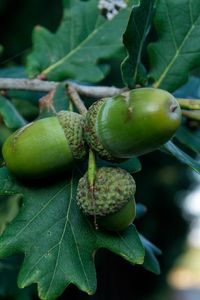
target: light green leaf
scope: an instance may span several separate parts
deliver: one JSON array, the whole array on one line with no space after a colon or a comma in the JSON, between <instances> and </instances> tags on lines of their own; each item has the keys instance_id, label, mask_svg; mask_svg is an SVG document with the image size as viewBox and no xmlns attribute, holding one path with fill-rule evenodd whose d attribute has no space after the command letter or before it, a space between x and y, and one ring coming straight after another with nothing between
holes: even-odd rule
<instances>
[{"instance_id":1,"label":"light green leaf","mask_svg":"<svg viewBox=\"0 0 200 300\"><path fill-rule=\"evenodd\" d=\"M9 100L2 96L0 96L0 114L2 115L5 125L9 128L14 130L26 125L27 122L26 121L19 113Z\"/></svg>"},{"instance_id":2,"label":"light green leaf","mask_svg":"<svg viewBox=\"0 0 200 300\"><path fill-rule=\"evenodd\" d=\"M154 0L147 1L145 0L141 0L139 5L135 5L132 10L126 30L123 36L123 41L125 46L127 50L127 56L122 64L122 73L124 82L129 88L133 88L135 84L139 79L144 77L144 67L142 66L141 59L143 49L146 38L150 30L153 12L153 8Z\"/></svg>"},{"instance_id":3,"label":"light green leaf","mask_svg":"<svg viewBox=\"0 0 200 300\"><path fill-rule=\"evenodd\" d=\"M80 211L77 206L75 199L78 176L74 174L71 178L66 178L54 183L52 182L45 186L24 185L16 180L9 173L6 168L0 168L0 189L1 193L20 193L23 197L23 205L20 212L14 220L6 229L0 239L0 259L20 253L24 254L24 261L19 273L18 282L19 286L23 288L33 283L37 283L39 296L42 299L50 300L57 299L67 286L72 283L82 290L90 294L94 294L96 287L96 275L94 261L94 254L98 248L106 248L115 253L121 256L132 264L142 264L144 259L144 249L134 225L130 226L125 232L113 234L95 230L93 225L89 221Z\"/></svg>"},{"instance_id":4,"label":"light green leaf","mask_svg":"<svg viewBox=\"0 0 200 300\"><path fill-rule=\"evenodd\" d=\"M9 196L11 197L5 196L1 196L0 194L0 235L2 234L6 227L16 216L19 210L19 203L20 197L17 195Z\"/></svg>"},{"instance_id":5,"label":"light green leaf","mask_svg":"<svg viewBox=\"0 0 200 300\"><path fill-rule=\"evenodd\" d=\"M131 0L127 8L120 11L118 15L109 21L102 17L97 6L98 2L97 0L82 1L78 0L63 0L64 10L63 18L60 26L55 34L42 27L37 26L33 33L33 52L28 56L27 65L28 73L30 77L36 77L39 73L41 77L51 80L61 80L69 78L89 82L97 82L104 78L107 72L101 63L111 58L123 46L122 41L122 35L125 29L132 5L135 1Z\"/></svg>"},{"instance_id":6,"label":"light green leaf","mask_svg":"<svg viewBox=\"0 0 200 300\"><path fill-rule=\"evenodd\" d=\"M200 1L194 0L181 0L177 1L171 0L161 0L157 2L157 6L155 18L155 26L158 36L158 40L155 42L149 45L148 49L150 60L150 67L149 78L153 84L154 87L161 88L171 91L175 90L187 81L189 71L195 67L200 66Z\"/></svg>"}]
</instances>

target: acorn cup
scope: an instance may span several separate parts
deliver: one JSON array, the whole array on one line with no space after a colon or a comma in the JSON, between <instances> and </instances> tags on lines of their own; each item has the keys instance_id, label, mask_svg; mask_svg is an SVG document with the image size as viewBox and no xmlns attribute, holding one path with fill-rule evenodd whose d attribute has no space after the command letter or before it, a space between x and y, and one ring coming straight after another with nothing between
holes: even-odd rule
<instances>
[{"instance_id":1,"label":"acorn cup","mask_svg":"<svg viewBox=\"0 0 200 300\"><path fill-rule=\"evenodd\" d=\"M83 136L83 117L77 113L66 111L61 111L55 116L50 117L38 120L27 125L21 128L8 137L3 146L2 151L3 157L7 167L13 174L22 179L38 179L53 176L60 173L66 172L72 166L75 161L84 159L86 157L87 151Z\"/></svg>"},{"instance_id":2,"label":"acorn cup","mask_svg":"<svg viewBox=\"0 0 200 300\"><path fill-rule=\"evenodd\" d=\"M79 180L77 191L77 203L79 207L86 216L92 216L96 218L96 221L99 227L110 231L120 231L125 229L132 223L135 218L136 212L136 208L134 196L136 190L136 186L135 182L133 178L128 172L123 169L119 168L103 167L96 170L94 185L92 191L88 181L88 172Z\"/></svg>"},{"instance_id":3,"label":"acorn cup","mask_svg":"<svg viewBox=\"0 0 200 300\"><path fill-rule=\"evenodd\" d=\"M127 159L135 156L139 156L155 150L168 141L173 135L181 123L181 110L179 105L175 98L169 93L161 89L147 88L139 88L111 98L104 98L94 103L88 110L85 120L84 131L87 142L91 148L101 157L106 160L114 161L120 159Z\"/></svg>"}]
</instances>

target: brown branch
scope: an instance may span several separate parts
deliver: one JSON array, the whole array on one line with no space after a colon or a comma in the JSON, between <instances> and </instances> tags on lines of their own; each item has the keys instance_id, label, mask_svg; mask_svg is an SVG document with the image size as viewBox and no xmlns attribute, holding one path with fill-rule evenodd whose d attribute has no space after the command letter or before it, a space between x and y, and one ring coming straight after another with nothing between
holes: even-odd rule
<instances>
[{"instance_id":1,"label":"brown branch","mask_svg":"<svg viewBox=\"0 0 200 300\"><path fill-rule=\"evenodd\" d=\"M81 115L85 116L87 112L87 109L81 99L78 93L74 87L73 85L69 84L67 86L67 90L70 98L73 103Z\"/></svg>"},{"instance_id":2,"label":"brown branch","mask_svg":"<svg viewBox=\"0 0 200 300\"><path fill-rule=\"evenodd\" d=\"M56 89L59 84L59 82L49 81L45 81L38 79L30 79L22 78L24 79L4 78L0 78L0 90L27 90L32 91L49 92L52 90ZM94 98L98 98L111 97L115 95L119 94L125 91L127 89L120 89L115 87L101 86L92 86L79 84L69 81L65 81L67 85L68 84L69 84L74 87L77 92L81 95Z\"/></svg>"}]
</instances>

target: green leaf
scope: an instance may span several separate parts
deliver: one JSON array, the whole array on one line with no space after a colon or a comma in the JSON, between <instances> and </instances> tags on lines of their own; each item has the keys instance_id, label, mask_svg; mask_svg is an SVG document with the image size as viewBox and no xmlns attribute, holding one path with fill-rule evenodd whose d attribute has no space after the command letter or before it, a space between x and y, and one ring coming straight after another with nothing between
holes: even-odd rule
<instances>
[{"instance_id":1,"label":"green leaf","mask_svg":"<svg viewBox=\"0 0 200 300\"><path fill-rule=\"evenodd\" d=\"M149 45L148 49L150 60L150 70L149 77L152 82L154 87L161 88L171 91L175 90L187 81L189 71L200 65L200 1L194 0L181 0L177 1L171 0L161 0L157 2L155 18L155 26L158 36L158 41Z\"/></svg>"},{"instance_id":2,"label":"green leaf","mask_svg":"<svg viewBox=\"0 0 200 300\"><path fill-rule=\"evenodd\" d=\"M145 258L144 262L143 267L149 271L150 271L158 275L159 275L161 271L160 270L160 266L158 261L156 257L156 255L160 255L161 253L160 249L159 249L149 241L145 238L143 237L145 236L140 235L140 238L142 242L145 249Z\"/></svg>"},{"instance_id":3,"label":"green leaf","mask_svg":"<svg viewBox=\"0 0 200 300\"><path fill-rule=\"evenodd\" d=\"M123 41L125 46L127 50L127 56L123 62L121 67L122 69L123 81L129 88L133 88L137 82L139 78L144 77L144 67L142 66L141 59L142 53L146 38L149 32L151 25L153 12L154 0L147 1L145 0L141 0L139 5L133 6L128 25L125 32L123 36Z\"/></svg>"},{"instance_id":4,"label":"green leaf","mask_svg":"<svg viewBox=\"0 0 200 300\"><path fill-rule=\"evenodd\" d=\"M58 112L62 110L69 110L69 107L70 103L66 88L66 83L60 83L57 87L52 99L51 100L51 95L49 100L52 101L52 107L45 106L40 112L39 118L49 117L50 116L55 115L55 112ZM44 97L47 99L48 95ZM42 99L43 98L39 99L42 100Z\"/></svg>"},{"instance_id":5,"label":"green leaf","mask_svg":"<svg viewBox=\"0 0 200 300\"><path fill-rule=\"evenodd\" d=\"M118 15L109 21L102 17L97 6L98 0L83 1L77 0L63 0L64 10L64 14L60 26L55 34L42 27L37 26L33 33L33 52L28 56L27 63L27 69L30 77L34 77L40 74L40 76L52 80L61 80L69 78L89 82L97 82L103 79L107 73L105 70L105 65L101 65L101 62L108 60L123 46L121 38L126 26L132 3L136 1L131 0L127 8L120 11Z\"/></svg>"},{"instance_id":6,"label":"green leaf","mask_svg":"<svg viewBox=\"0 0 200 300\"><path fill-rule=\"evenodd\" d=\"M78 208L75 199L78 176L74 174L71 179L67 178L45 186L25 186L15 180L5 168L0 169L0 187L1 193L20 193L23 197L23 205L20 212L15 219L6 229L0 239L0 259L19 253L24 253L24 261L19 274L18 283L21 288L37 282L39 297L42 299L51 300L56 299L64 290L68 285L72 283L82 290L92 295L96 289L96 276L94 262L94 254L97 249L102 248L106 248L115 253L121 256L132 264L142 264L144 257L144 250L138 234L134 226L130 226L127 230L122 233L117 233L113 234L95 230L93 225L82 214Z\"/></svg>"},{"instance_id":7,"label":"green leaf","mask_svg":"<svg viewBox=\"0 0 200 300\"><path fill-rule=\"evenodd\" d=\"M14 130L19 128L23 126L27 123L23 117L22 117L11 103L11 102L6 99L5 97L1 96L0 97L0 113L3 117L4 122L7 127Z\"/></svg>"},{"instance_id":8,"label":"green leaf","mask_svg":"<svg viewBox=\"0 0 200 300\"><path fill-rule=\"evenodd\" d=\"M198 160L196 160L187 154L174 144L174 143L170 141L164 145L161 149L162 151L162 149L166 152L172 155L178 159L178 160L184 164L185 164L191 168L195 171L200 174L200 164Z\"/></svg>"},{"instance_id":9,"label":"green leaf","mask_svg":"<svg viewBox=\"0 0 200 300\"><path fill-rule=\"evenodd\" d=\"M27 102L31 102L35 104L39 103L38 102L38 99L42 97L45 94L41 92L29 91L11 90L7 90L6 93L8 97L9 98L13 99L13 98L26 100ZM25 68L21 66L16 66L18 67L14 67L0 68L0 77L5 78L27 78L27 75L25 71Z\"/></svg>"},{"instance_id":10,"label":"green leaf","mask_svg":"<svg viewBox=\"0 0 200 300\"><path fill-rule=\"evenodd\" d=\"M199 136L198 132L192 131L183 126L180 126L175 135L173 139L177 140L183 145L189 149L190 149L195 152L195 153L199 155L200 153L200 134Z\"/></svg>"},{"instance_id":11,"label":"green leaf","mask_svg":"<svg viewBox=\"0 0 200 300\"><path fill-rule=\"evenodd\" d=\"M11 196L0 196L0 235L2 234L6 227L8 223L10 223L16 216L19 210L19 202L20 198L18 195L15 195Z\"/></svg>"}]
</instances>

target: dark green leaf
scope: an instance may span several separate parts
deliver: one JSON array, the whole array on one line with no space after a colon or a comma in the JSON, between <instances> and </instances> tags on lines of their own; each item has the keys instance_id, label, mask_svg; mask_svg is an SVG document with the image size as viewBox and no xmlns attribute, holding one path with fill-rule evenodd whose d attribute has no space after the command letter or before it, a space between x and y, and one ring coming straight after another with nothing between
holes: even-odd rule
<instances>
[{"instance_id":1,"label":"dark green leaf","mask_svg":"<svg viewBox=\"0 0 200 300\"><path fill-rule=\"evenodd\" d=\"M196 154L200 154L200 136L196 131L196 133L190 130L183 126L180 126L175 135L174 139L177 140L186 147L190 149L196 153Z\"/></svg>"},{"instance_id":2,"label":"dark green leaf","mask_svg":"<svg viewBox=\"0 0 200 300\"><path fill-rule=\"evenodd\" d=\"M32 300L33 298L33 291L34 293L32 286L30 289L30 287L23 289L24 290L18 288L17 283L17 277L21 260L19 257L10 257L12 258L5 259L0 261L0 279L1 277L0 284L0 297L3 297L3 299L24 300Z\"/></svg>"},{"instance_id":3,"label":"dark green leaf","mask_svg":"<svg viewBox=\"0 0 200 300\"><path fill-rule=\"evenodd\" d=\"M127 50L127 56L122 64L122 73L124 82L129 88L133 88L138 81L137 79L142 77L144 81L144 67L142 66L141 59L142 52L146 38L149 32L151 26L153 11L154 0L148 0L150 1L141 0L139 5L135 5L132 10L128 24L125 32L123 36L123 41L125 46Z\"/></svg>"},{"instance_id":4,"label":"dark green leaf","mask_svg":"<svg viewBox=\"0 0 200 300\"><path fill-rule=\"evenodd\" d=\"M52 107L45 106L41 111L39 118L42 118L51 116L55 114L55 112L58 112L62 110L68 110L69 108L70 103L68 97L66 87L66 83L60 83L56 89L55 93L52 98ZM48 98L48 95L47 96Z\"/></svg>"},{"instance_id":5,"label":"dark green leaf","mask_svg":"<svg viewBox=\"0 0 200 300\"><path fill-rule=\"evenodd\" d=\"M77 181L77 175L73 175L70 179L63 179L56 183L52 183L47 186L26 186L19 183L9 173L5 167L0 170L0 187L1 193L19 193L23 195L24 202L21 210L14 221L7 227L0 239L0 258L6 257L19 253L25 253L24 261L19 274L18 283L20 287L24 287L33 283L37 283L39 295L42 299L52 300L57 298L71 282L80 289L90 294L94 293L96 288L96 276L94 262L94 253L99 248L106 248L121 256L133 264L142 264L144 257L144 249L134 226L130 226L127 230L122 233L111 234L95 230L93 225L82 214L78 208L75 200Z\"/></svg>"},{"instance_id":6,"label":"dark green leaf","mask_svg":"<svg viewBox=\"0 0 200 300\"><path fill-rule=\"evenodd\" d=\"M199 161L194 159L179 148L172 142L170 141L164 145L161 149L161 151L163 147L163 150L177 158L179 161L185 164L190 167L195 171L198 173L200 173L200 165Z\"/></svg>"},{"instance_id":7,"label":"dark green leaf","mask_svg":"<svg viewBox=\"0 0 200 300\"><path fill-rule=\"evenodd\" d=\"M97 6L99 1L95 0L86 1L74 0L63 0L64 8L64 15L60 26L55 34L49 32L47 29L37 26L33 33L33 44L34 48L32 53L28 56L27 65L27 69L30 76L34 77L40 74L41 76L51 80L61 80L69 78L82 81L97 82L104 78L107 73L104 64L102 69L100 62L110 59L122 46L121 38L126 26L132 4L136 1L131 0L127 8L120 11L118 15L109 21L102 17Z\"/></svg>"},{"instance_id":8,"label":"dark green leaf","mask_svg":"<svg viewBox=\"0 0 200 300\"><path fill-rule=\"evenodd\" d=\"M0 68L0 77L5 78L24 78L28 76L26 75L24 67L20 66L16 66L18 67L10 67L4 68Z\"/></svg>"},{"instance_id":9,"label":"dark green leaf","mask_svg":"<svg viewBox=\"0 0 200 300\"><path fill-rule=\"evenodd\" d=\"M9 128L12 129L17 129L23 126L27 123L23 117L22 117L11 103L11 102L6 99L5 97L1 96L0 97L0 113L2 116L4 120L5 125Z\"/></svg>"},{"instance_id":10,"label":"dark green leaf","mask_svg":"<svg viewBox=\"0 0 200 300\"><path fill-rule=\"evenodd\" d=\"M9 98L13 99L13 98L26 100L28 102L32 102L35 104L39 103L38 102L38 99L42 97L44 94L44 93L32 91L28 91L12 90L7 90L7 94ZM27 78L27 75L25 71L25 68L21 66L18 66L16 67L0 68L0 77L5 78Z\"/></svg>"},{"instance_id":11,"label":"dark green leaf","mask_svg":"<svg viewBox=\"0 0 200 300\"><path fill-rule=\"evenodd\" d=\"M160 266L158 261L156 257L156 255L160 255L161 253L161 252L158 248L145 238L141 235L140 236L141 240L145 249L145 258L144 262L143 267L149 271L150 271L158 275L160 274Z\"/></svg>"},{"instance_id":12,"label":"dark green leaf","mask_svg":"<svg viewBox=\"0 0 200 300\"><path fill-rule=\"evenodd\" d=\"M196 98L196 99L200 98L200 78L194 76L190 76L188 82L184 85L179 88L179 89L174 92L174 96L178 98Z\"/></svg>"},{"instance_id":13,"label":"dark green leaf","mask_svg":"<svg viewBox=\"0 0 200 300\"><path fill-rule=\"evenodd\" d=\"M157 2L157 6L155 18L155 26L158 36L158 41L149 45L150 68L149 79L153 82L153 86L157 88L159 87L171 91L175 90L187 81L189 71L195 67L200 65L200 1L194 0L182 0L178 1L170 0L161 0Z\"/></svg>"}]
</instances>

